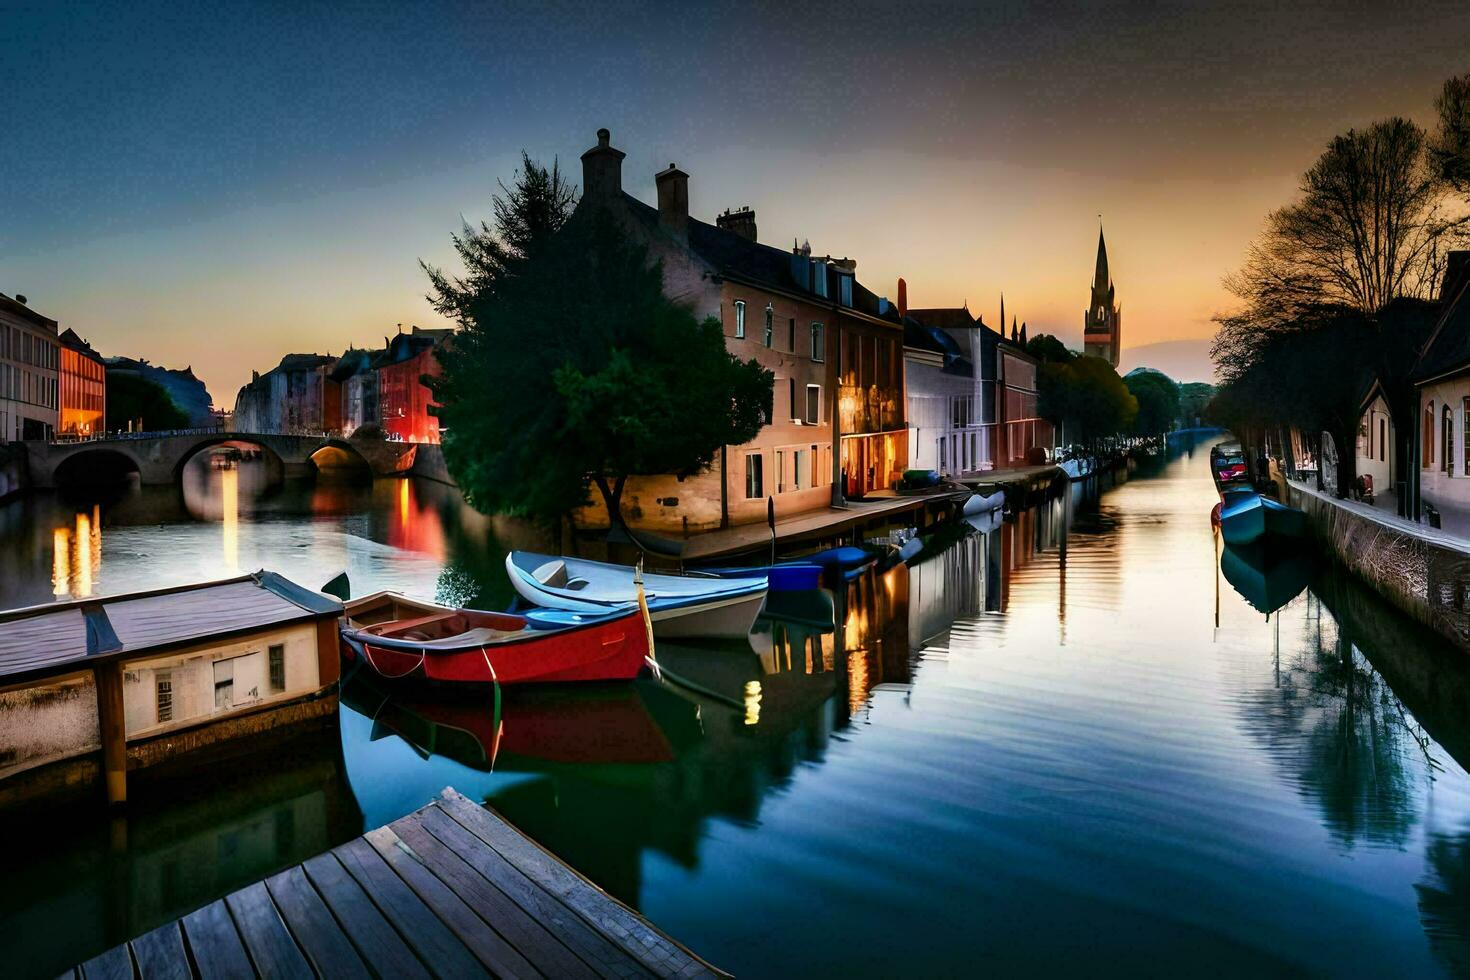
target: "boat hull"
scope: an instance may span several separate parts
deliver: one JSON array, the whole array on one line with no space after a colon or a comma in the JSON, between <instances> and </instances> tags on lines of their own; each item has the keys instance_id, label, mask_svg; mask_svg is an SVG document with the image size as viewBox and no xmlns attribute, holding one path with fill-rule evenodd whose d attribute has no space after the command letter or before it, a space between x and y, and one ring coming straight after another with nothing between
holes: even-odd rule
<instances>
[{"instance_id":1,"label":"boat hull","mask_svg":"<svg viewBox=\"0 0 1470 980\"><path fill-rule=\"evenodd\" d=\"M345 660L361 663L385 680L431 682L450 684L522 684L632 680L642 671L647 653L646 627L636 611L625 615L565 630L539 631L513 641L448 649L414 647L406 643L379 641L349 628L341 632L341 651Z\"/></svg>"},{"instance_id":2,"label":"boat hull","mask_svg":"<svg viewBox=\"0 0 1470 980\"><path fill-rule=\"evenodd\" d=\"M1221 533L1226 543L1235 546L1244 546L1276 540L1287 540L1305 537L1307 530L1306 516L1303 512L1253 494L1237 494L1229 495L1222 505L1219 518Z\"/></svg>"}]
</instances>

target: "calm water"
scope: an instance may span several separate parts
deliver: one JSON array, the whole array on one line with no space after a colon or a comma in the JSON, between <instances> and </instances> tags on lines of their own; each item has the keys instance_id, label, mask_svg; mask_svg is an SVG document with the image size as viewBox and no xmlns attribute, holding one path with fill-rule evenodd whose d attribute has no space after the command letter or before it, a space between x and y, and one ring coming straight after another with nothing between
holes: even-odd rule
<instances>
[{"instance_id":1,"label":"calm water","mask_svg":"<svg viewBox=\"0 0 1470 980\"><path fill-rule=\"evenodd\" d=\"M143 787L128 817L108 824L91 813L55 814L13 829L0 911L9 967L27 975L55 969L420 805L446 784L491 803L574 865L717 964L741 975L970 975L984 970L1132 974L1298 973L1426 975L1470 972L1470 669L1457 657L1330 568L1279 567L1267 578L1228 555L1223 576L1207 516L1214 499L1204 446L1101 492L1046 504L987 534L963 538L920 565L867 575L836 596L804 595L769 611L750 644L659 646L660 660L704 693L642 682L630 688L509 698L498 738L481 703L396 699L354 677L345 689L339 730L301 739L263 763L246 759L200 780ZM392 586L419 595L506 601L496 531L442 488L417 483L327 484L264 492L249 473L198 469L182 492L136 494L95 510L45 497L0 509L0 606L89 590L114 591L267 565L313 585L346 567L357 590ZM1290 600L1267 618L1232 583L1264 607Z\"/></svg>"}]
</instances>

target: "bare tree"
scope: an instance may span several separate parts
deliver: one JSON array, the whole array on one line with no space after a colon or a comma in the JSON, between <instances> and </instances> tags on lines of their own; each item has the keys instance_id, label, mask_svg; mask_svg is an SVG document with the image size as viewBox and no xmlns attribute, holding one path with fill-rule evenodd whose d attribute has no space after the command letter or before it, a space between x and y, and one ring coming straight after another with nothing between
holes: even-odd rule
<instances>
[{"instance_id":1,"label":"bare tree","mask_svg":"<svg viewBox=\"0 0 1470 980\"><path fill-rule=\"evenodd\" d=\"M1440 123L1429 148L1429 157L1436 176L1457 192L1470 198L1470 73L1447 79L1435 103Z\"/></svg>"},{"instance_id":2,"label":"bare tree","mask_svg":"<svg viewBox=\"0 0 1470 980\"><path fill-rule=\"evenodd\" d=\"M1243 268L1226 279L1226 287L1242 301L1244 314L1259 328L1296 319L1304 307L1324 305L1347 307L1370 315L1398 297L1430 298L1443 271L1447 247L1463 235L1467 218L1449 213L1443 188L1430 165L1427 133L1409 120L1395 117L1336 137L1302 179L1299 200L1270 214L1265 232L1252 244Z\"/></svg>"}]
</instances>

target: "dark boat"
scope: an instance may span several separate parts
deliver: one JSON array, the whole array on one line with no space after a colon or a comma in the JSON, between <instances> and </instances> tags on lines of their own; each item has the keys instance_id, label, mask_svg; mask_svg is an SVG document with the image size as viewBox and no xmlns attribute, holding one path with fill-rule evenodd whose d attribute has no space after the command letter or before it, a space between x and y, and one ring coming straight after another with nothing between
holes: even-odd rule
<instances>
[{"instance_id":1,"label":"dark boat","mask_svg":"<svg viewBox=\"0 0 1470 980\"><path fill-rule=\"evenodd\" d=\"M1249 490L1226 490L1219 508L1219 523L1222 536L1227 544L1238 546L1263 542L1281 542L1304 538L1307 533L1307 520L1304 512L1282 504Z\"/></svg>"},{"instance_id":2,"label":"dark boat","mask_svg":"<svg viewBox=\"0 0 1470 980\"><path fill-rule=\"evenodd\" d=\"M602 615L585 615L565 624L533 623L524 616L444 607L383 592L346 603L347 615L340 630L342 655L349 661L362 663L386 680L412 680L467 684L510 684L631 680L642 670L648 651L647 625L637 607L617 609Z\"/></svg>"},{"instance_id":3,"label":"dark boat","mask_svg":"<svg viewBox=\"0 0 1470 980\"><path fill-rule=\"evenodd\" d=\"M1227 489L1250 488L1248 467L1244 453L1238 445L1214 446L1210 452L1211 474L1218 491L1223 494Z\"/></svg>"},{"instance_id":4,"label":"dark boat","mask_svg":"<svg viewBox=\"0 0 1470 980\"><path fill-rule=\"evenodd\" d=\"M1271 555L1258 546L1227 546L1221 551L1220 568L1225 579L1253 608L1268 615L1287 604L1304 590L1310 582L1313 566L1310 554L1300 552L1283 555Z\"/></svg>"}]
</instances>

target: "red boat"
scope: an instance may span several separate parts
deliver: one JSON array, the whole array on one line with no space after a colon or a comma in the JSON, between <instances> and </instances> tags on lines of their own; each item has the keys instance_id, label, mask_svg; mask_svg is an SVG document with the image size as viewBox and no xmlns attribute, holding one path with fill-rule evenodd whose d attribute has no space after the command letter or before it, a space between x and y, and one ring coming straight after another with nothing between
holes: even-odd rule
<instances>
[{"instance_id":1,"label":"red boat","mask_svg":"<svg viewBox=\"0 0 1470 980\"><path fill-rule=\"evenodd\" d=\"M342 655L350 662L362 661L383 679L502 685L537 683L628 680L638 676L648 654L647 627L636 607L587 618L559 628L534 627L527 618L510 614L451 608L411 600L394 593L379 593L346 603L347 617L340 631Z\"/></svg>"}]
</instances>

